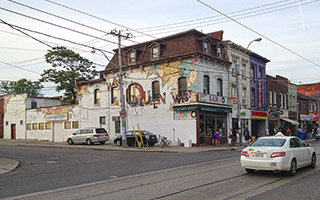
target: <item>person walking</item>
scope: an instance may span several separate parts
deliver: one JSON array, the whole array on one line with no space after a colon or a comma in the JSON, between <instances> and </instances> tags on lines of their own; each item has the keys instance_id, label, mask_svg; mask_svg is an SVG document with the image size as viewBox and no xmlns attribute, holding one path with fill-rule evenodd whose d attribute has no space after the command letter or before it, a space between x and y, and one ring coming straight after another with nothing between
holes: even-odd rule
<instances>
[{"instance_id":1,"label":"person walking","mask_svg":"<svg viewBox=\"0 0 320 200\"><path fill-rule=\"evenodd\" d=\"M237 140L237 129L234 129L232 133L232 146L236 146Z\"/></svg>"},{"instance_id":2,"label":"person walking","mask_svg":"<svg viewBox=\"0 0 320 200\"><path fill-rule=\"evenodd\" d=\"M215 133L215 144L216 146L220 146L220 133L218 129Z\"/></svg>"},{"instance_id":3,"label":"person walking","mask_svg":"<svg viewBox=\"0 0 320 200\"><path fill-rule=\"evenodd\" d=\"M228 143L230 146L231 148L232 144L232 139L233 133L232 132L232 128L230 128L230 131L228 132L228 136L227 140L228 138Z\"/></svg>"},{"instance_id":4,"label":"person walking","mask_svg":"<svg viewBox=\"0 0 320 200\"><path fill-rule=\"evenodd\" d=\"M244 134L245 138L246 144L245 146L249 146L250 140L251 138L250 133L248 129L249 128L245 128Z\"/></svg>"},{"instance_id":5,"label":"person walking","mask_svg":"<svg viewBox=\"0 0 320 200\"><path fill-rule=\"evenodd\" d=\"M212 141L212 146L216 145L215 144L215 136L216 132L214 131L212 131L212 139L211 143Z\"/></svg>"}]
</instances>

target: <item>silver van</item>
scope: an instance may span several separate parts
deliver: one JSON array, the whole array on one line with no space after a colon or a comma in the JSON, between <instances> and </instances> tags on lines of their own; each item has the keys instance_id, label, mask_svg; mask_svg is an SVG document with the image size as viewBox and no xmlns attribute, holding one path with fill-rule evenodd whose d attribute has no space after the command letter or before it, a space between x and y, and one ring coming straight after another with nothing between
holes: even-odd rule
<instances>
[{"instance_id":1,"label":"silver van","mask_svg":"<svg viewBox=\"0 0 320 200\"><path fill-rule=\"evenodd\" d=\"M104 128L87 128L83 129L80 129L78 130L68 137L67 141L69 145L71 145L77 143L84 143L88 145L95 143L105 144L106 141L109 141L110 138L108 133L107 132Z\"/></svg>"}]
</instances>

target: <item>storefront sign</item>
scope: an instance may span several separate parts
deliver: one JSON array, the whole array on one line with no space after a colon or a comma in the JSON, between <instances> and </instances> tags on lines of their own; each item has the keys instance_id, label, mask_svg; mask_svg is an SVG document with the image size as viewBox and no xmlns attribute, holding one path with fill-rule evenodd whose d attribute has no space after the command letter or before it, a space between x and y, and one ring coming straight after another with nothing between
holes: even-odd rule
<instances>
[{"instance_id":1,"label":"storefront sign","mask_svg":"<svg viewBox=\"0 0 320 200\"><path fill-rule=\"evenodd\" d=\"M302 115L301 113L300 117L300 121L313 121L314 117L313 115Z\"/></svg>"},{"instance_id":2,"label":"storefront sign","mask_svg":"<svg viewBox=\"0 0 320 200\"><path fill-rule=\"evenodd\" d=\"M229 101L227 97L211 95L207 94L199 93L198 96L198 101L200 102L213 103L227 105L231 105L231 101Z\"/></svg>"},{"instance_id":3,"label":"storefront sign","mask_svg":"<svg viewBox=\"0 0 320 200\"><path fill-rule=\"evenodd\" d=\"M262 97L263 93L262 88L263 90L262 85L263 85L262 78L258 78L258 84L257 82L258 86L258 107L262 107L263 105L262 104L263 98Z\"/></svg>"},{"instance_id":4,"label":"storefront sign","mask_svg":"<svg viewBox=\"0 0 320 200\"><path fill-rule=\"evenodd\" d=\"M52 121L64 121L68 120L68 114L57 114L55 115L47 115L46 114L45 119L47 122Z\"/></svg>"},{"instance_id":5,"label":"storefront sign","mask_svg":"<svg viewBox=\"0 0 320 200\"><path fill-rule=\"evenodd\" d=\"M256 111L252 111L252 118L255 119L266 119L267 113L267 112Z\"/></svg>"}]
</instances>

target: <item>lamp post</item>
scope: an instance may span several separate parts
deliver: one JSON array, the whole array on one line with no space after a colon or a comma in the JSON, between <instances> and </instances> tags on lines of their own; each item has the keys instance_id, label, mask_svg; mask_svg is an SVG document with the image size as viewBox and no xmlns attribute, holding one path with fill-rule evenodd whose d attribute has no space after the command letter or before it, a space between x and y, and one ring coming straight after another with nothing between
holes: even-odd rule
<instances>
[{"instance_id":1,"label":"lamp post","mask_svg":"<svg viewBox=\"0 0 320 200\"><path fill-rule=\"evenodd\" d=\"M242 60L243 59L239 58L239 64L237 68L236 77L237 93L237 106L238 122L238 128L240 128L239 137L239 143L241 147L242 145L242 141L241 118L240 108L241 109L239 90L239 77L240 73L239 72L239 68L242 64ZM248 45L244 52L244 54L245 56L247 52L251 43L255 42L259 42L263 39L262 38L259 38L252 40Z\"/></svg>"}]
</instances>

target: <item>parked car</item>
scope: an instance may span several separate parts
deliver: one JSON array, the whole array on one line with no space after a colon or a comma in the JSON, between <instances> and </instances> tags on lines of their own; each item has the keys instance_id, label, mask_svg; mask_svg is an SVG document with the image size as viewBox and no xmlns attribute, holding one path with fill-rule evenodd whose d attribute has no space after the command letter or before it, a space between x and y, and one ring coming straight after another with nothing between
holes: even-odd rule
<instances>
[{"instance_id":1,"label":"parked car","mask_svg":"<svg viewBox=\"0 0 320 200\"><path fill-rule=\"evenodd\" d=\"M158 142L157 140L157 136L150 132L145 130L141 130L143 140L143 144L146 146L148 140L148 146L153 146ZM126 132L127 144L128 145L134 146L137 145L135 135L133 130ZM122 136L120 135L114 139L114 144L115 142L116 146L122 146ZM136 131L137 136L140 146L142 143L140 138L140 134L139 131Z\"/></svg>"},{"instance_id":2,"label":"parked car","mask_svg":"<svg viewBox=\"0 0 320 200\"><path fill-rule=\"evenodd\" d=\"M68 137L67 141L69 145L71 145L75 143L84 143L90 145L94 143L106 144L105 143L107 140L108 142L110 138L108 133L107 132L104 128L86 128L84 129L80 129L78 130Z\"/></svg>"},{"instance_id":3,"label":"parked car","mask_svg":"<svg viewBox=\"0 0 320 200\"><path fill-rule=\"evenodd\" d=\"M303 141L298 138L294 136L273 136L271 137L267 136L265 137L261 137L256 140L247 147L242 150L240 159L242 168L243 166L248 173L256 172L254 170L281 171L287 171L289 175L295 175L298 168L301 168L307 166L314 168L316 164L316 154L313 147L309 144L304 143Z\"/></svg>"},{"instance_id":4,"label":"parked car","mask_svg":"<svg viewBox=\"0 0 320 200\"><path fill-rule=\"evenodd\" d=\"M317 142L320 138L320 133L316 133L315 135L315 139Z\"/></svg>"}]
</instances>

